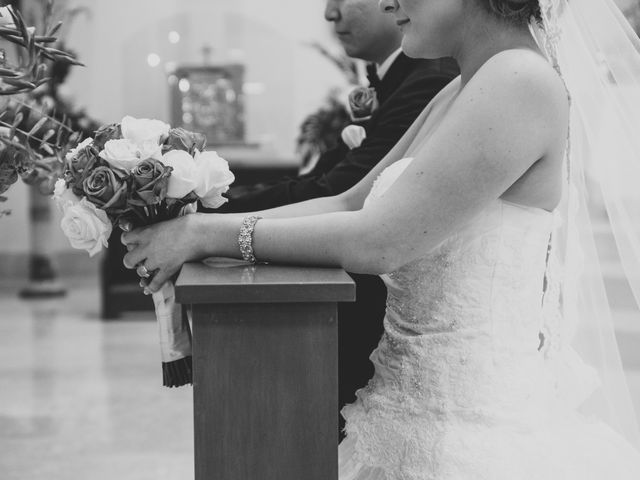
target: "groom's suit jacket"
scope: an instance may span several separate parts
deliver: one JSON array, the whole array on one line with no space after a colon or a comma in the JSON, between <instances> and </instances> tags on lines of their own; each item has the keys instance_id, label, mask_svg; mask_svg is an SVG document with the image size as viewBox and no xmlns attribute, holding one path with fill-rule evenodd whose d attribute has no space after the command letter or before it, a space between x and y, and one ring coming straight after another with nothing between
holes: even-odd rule
<instances>
[{"instance_id":1,"label":"groom's suit jacket","mask_svg":"<svg viewBox=\"0 0 640 480\"><path fill-rule=\"evenodd\" d=\"M391 66L376 88L379 107L364 125L367 135L360 147L350 150L340 139L338 146L322 155L311 172L301 176L284 178L275 182L250 186L232 187L227 194L230 202L215 212L246 212L271 208L314 198L339 194L349 189L361 179L386 155L432 98L459 73L455 61L449 58L436 60L412 59L401 53Z\"/></svg>"},{"instance_id":2,"label":"groom's suit jacket","mask_svg":"<svg viewBox=\"0 0 640 480\"><path fill-rule=\"evenodd\" d=\"M456 63L451 59L426 60L410 58L401 53L376 87L379 106L364 127L368 135L359 148L351 150L340 140L338 147L322 155L311 173L293 178L286 178L273 183L233 188L228 192L229 202L216 212L244 212L260 210L320 197L342 193L362 179L391 149L434 96L459 73ZM383 321L385 310L386 288L378 276L351 274L356 283L357 302L339 304L339 408L356 400L355 391L365 385L373 373L373 367L369 360L369 356L378 343L383 332ZM339 416L341 436L345 422Z\"/></svg>"}]
</instances>

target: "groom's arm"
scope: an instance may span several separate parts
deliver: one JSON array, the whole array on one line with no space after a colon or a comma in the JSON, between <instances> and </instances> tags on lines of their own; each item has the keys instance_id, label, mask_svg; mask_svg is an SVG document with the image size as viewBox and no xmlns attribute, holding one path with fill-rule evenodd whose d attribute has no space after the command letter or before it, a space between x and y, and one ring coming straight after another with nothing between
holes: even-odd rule
<instances>
[{"instance_id":1,"label":"groom's arm","mask_svg":"<svg viewBox=\"0 0 640 480\"><path fill-rule=\"evenodd\" d=\"M267 209L320 197L336 195L347 190L360 180L382 159L402 136L433 97L451 80L452 76L440 75L425 76L415 71L404 83L376 112L366 127L368 136L359 147L349 151L342 141L337 148L324 154L320 159L316 168L309 174L295 178L288 178L272 183L229 190L229 203L216 212L246 212Z\"/></svg>"}]
</instances>

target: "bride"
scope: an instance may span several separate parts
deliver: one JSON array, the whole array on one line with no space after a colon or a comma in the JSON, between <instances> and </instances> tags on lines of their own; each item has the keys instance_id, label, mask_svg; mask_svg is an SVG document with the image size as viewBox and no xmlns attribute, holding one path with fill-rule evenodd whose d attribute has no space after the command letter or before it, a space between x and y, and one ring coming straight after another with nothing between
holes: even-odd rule
<instances>
[{"instance_id":1,"label":"bride","mask_svg":"<svg viewBox=\"0 0 640 480\"><path fill-rule=\"evenodd\" d=\"M381 8L395 17L404 34L403 49L410 57L455 57L462 72L431 103L395 147L368 176L346 193L247 215L196 214L122 234L129 251L124 260L129 269L142 265L154 273L145 292L155 291L187 261L214 255L270 262L344 267L347 271L382 275L388 289L385 332L371 358L376 373L354 404L345 407L347 437L340 445L340 476L341 480L408 479L640 479L640 456L631 443L605 421L578 409L597 387L589 387L590 370L567 345L569 338L557 321L570 307L569 275L557 274L563 261L560 226L571 224L571 208L564 208L569 189L566 172L579 168L569 150L571 103L557 60L557 22L564 0L380 0Z\"/></svg>"}]
</instances>

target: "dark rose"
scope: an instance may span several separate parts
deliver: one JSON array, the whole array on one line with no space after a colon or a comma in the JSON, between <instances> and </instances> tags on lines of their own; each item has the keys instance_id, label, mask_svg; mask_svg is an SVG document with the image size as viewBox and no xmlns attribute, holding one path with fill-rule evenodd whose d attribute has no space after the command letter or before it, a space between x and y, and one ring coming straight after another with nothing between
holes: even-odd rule
<instances>
[{"instance_id":1,"label":"dark rose","mask_svg":"<svg viewBox=\"0 0 640 480\"><path fill-rule=\"evenodd\" d=\"M72 156L67 158L66 164L65 179L70 185L74 193L79 196L83 196L83 184L88 175L92 172L93 167L100 161L98 154L99 153L93 145L89 145L79 150Z\"/></svg>"},{"instance_id":2,"label":"dark rose","mask_svg":"<svg viewBox=\"0 0 640 480\"><path fill-rule=\"evenodd\" d=\"M115 139L122 139L122 133L120 124L113 123L115 124L106 125L101 127L95 132L93 144L98 151L102 150L107 141Z\"/></svg>"},{"instance_id":3,"label":"dark rose","mask_svg":"<svg viewBox=\"0 0 640 480\"><path fill-rule=\"evenodd\" d=\"M117 213L121 212L126 208L127 198L127 173L124 171L104 166L98 166L88 175L83 182L83 191L89 201L109 213Z\"/></svg>"},{"instance_id":4,"label":"dark rose","mask_svg":"<svg viewBox=\"0 0 640 480\"><path fill-rule=\"evenodd\" d=\"M154 159L149 159L141 162L131 170L131 175L133 179L133 193L130 202L132 205L141 206L160 204L166 197L169 179L173 167L166 166Z\"/></svg>"},{"instance_id":5,"label":"dark rose","mask_svg":"<svg viewBox=\"0 0 640 480\"><path fill-rule=\"evenodd\" d=\"M203 134L191 132L181 128L174 128L169 131L169 135L163 146L163 153L172 150L180 150L187 151L190 155L194 155L195 150L203 151L206 145L206 138Z\"/></svg>"},{"instance_id":6,"label":"dark rose","mask_svg":"<svg viewBox=\"0 0 640 480\"><path fill-rule=\"evenodd\" d=\"M378 102L375 89L366 87L358 87L351 91L349 95L349 108L351 117L354 122L359 121L365 121L369 119L378 106Z\"/></svg>"}]
</instances>

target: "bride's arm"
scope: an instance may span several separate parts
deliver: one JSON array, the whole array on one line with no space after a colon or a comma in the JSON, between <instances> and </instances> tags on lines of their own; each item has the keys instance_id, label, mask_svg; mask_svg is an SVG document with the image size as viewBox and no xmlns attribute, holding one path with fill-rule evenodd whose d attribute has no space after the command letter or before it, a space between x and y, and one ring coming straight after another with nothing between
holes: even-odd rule
<instances>
[{"instance_id":1,"label":"bride's arm","mask_svg":"<svg viewBox=\"0 0 640 480\"><path fill-rule=\"evenodd\" d=\"M564 88L550 68L532 61L528 56L503 54L481 69L462 91L445 119L430 139L428 145L414 155L415 159L384 196L356 210L330 212L295 218L266 218L258 222L254 234L254 250L258 260L309 265L340 266L352 272L379 273L391 271L414 259L449 236L464 222L501 195L537 161L548 156L561 157L566 129L567 108ZM181 222L191 222L190 228L169 232L166 227L153 226L124 236L125 243L138 244L124 259L130 268L143 260L148 269L160 269L150 286L152 292L187 260L210 255L239 256L237 239L241 221L237 216L215 215L199 215ZM362 189L347 193L360 203L380 169L386 167L388 160L363 180ZM185 235L186 246L176 245L175 237ZM301 204L288 211L293 214L309 213L298 210Z\"/></svg>"},{"instance_id":2,"label":"bride's arm","mask_svg":"<svg viewBox=\"0 0 640 480\"><path fill-rule=\"evenodd\" d=\"M358 193L358 185L354 185L350 190L338 195L326 197L321 197L265 210L246 213L238 213L222 214L210 213L204 215L213 215L222 216L230 218L243 218L249 215L257 215L263 218L291 218L340 211L347 211L356 210L361 207L360 195Z\"/></svg>"},{"instance_id":3,"label":"bride's arm","mask_svg":"<svg viewBox=\"0 0 640 480\"><path fill-rule=\"evenodd\" d=\"M331 223L345 234L350 228L348 219L344 228L340 227L351 213L361 209L373 183L383 169L395 161L406 151L420 128L419 117L400 140L374 168L360 181L347 191L335 196L318 198L261 211L235 214L197 213L123 233L122 241L130 252L123 258L125 266L133 268L143 262L148 270L158 270L147 289L155 291L186 262L210 256L239 257L238 235L242 221L246 216L257 215L268 221L283 219L299 222L299 232L310 232L314 230L306 226L310 219L313 224L319 217L321 223ZM271 261L292 262L303 264L341 265L353 272L361 271L355 265L351 268L336 256L332 260L327 250L317 249L312 253L314 241L309 243L300 237L299 241L310 246L309 256L305 259L287 255L286 251L276 255ZM330 235L332 243L336 241L338 237ZM346 251L345 256L352 257L353 253ZM336 223L332 218L340 218Z\"/></svg>"},{"instance_id":4,"label":"bride's arm","mask_svg":"<svg viewBox=\"0 0 640 480\"><path fill-rule=\"evenodd\" d=\"M130 252L124 257L124 264L129 268L133 268L143 262L148 269L158 271L148 288L154 292L186 262L214 255L233 257L239 257L238 235L241 223L246 216L257 215L268 221L279 219L299 220L302 228L308 230L304 225L309 219L334 213L337 217L341 212L343 217L347 217L349 212L360 210L374 181L382 170L399 158L407 149L420 126L417 120L399 141L376 166L359 182L347 191L335 196L318 198L266 210L247 213L224 214L208 213L196 213L123 233L122 241ZM320 252L316 252L305 261L300 259L297 263L317 263L317 256L325 257L324 265L339 265ZM281 261L294 260L295 257L288 257L284 255Z\"/></svg>"}]
</instances>

